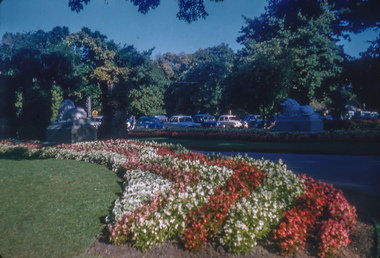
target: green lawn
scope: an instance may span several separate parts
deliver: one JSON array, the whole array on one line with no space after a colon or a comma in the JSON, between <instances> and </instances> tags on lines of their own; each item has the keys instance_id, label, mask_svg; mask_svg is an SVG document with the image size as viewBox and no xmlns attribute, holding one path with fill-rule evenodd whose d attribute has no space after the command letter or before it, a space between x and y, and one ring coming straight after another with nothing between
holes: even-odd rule
<instances>
[{"instance_id":1,"label":"green lawn","mask_svg":"<svg viewBox=\"0 0 380 258\"><path fill-rule=\"evenodd\" d=\"M283 153L315 154L328 154L351 155L380 155L380 149L379 147L380 143L374 142L368 142L364 143L360 142L261 142L214 140L210 140L178 139L162 137L151 137L147 138L129 138L132 140L134 139L142 141L155 141L159 143L166 142L176 144L180 144L189 149L194 150L214 151L225 152L235 151L236 152L260 152Z\"/></svg>"},{"instance_id":2,"label":"green lawn","mask_svg":"<svg viewBox=\"0 0 380 258\"><path fill-rule=\"evenodd\" d=\"M118 177L111 171L101 166L80 161L47 159L48 160L12 159L0 158L0 255L4 257L73 257L82 255L90 246L104 227L104 219L121 190Z\"/></svg>"}]
</instances>

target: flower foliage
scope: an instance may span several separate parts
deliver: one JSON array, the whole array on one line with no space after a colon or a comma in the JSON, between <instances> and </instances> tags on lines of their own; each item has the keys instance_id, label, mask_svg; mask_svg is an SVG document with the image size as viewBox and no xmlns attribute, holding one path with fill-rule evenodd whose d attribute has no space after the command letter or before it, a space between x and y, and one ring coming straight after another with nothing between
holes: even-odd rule
<instances>
[{"instance_id":1,"label":"flower foliage","mask_svg":"<svg viewBox=\"0 0 380 258\"><path fill-rule=\"evenodd\" d=\"M348 232L352 230L357 218L355 207L351 206L347 201L340 190L335 189L332 185L321 182L316 182L311 178L306 178L306 176L301 176L305 181L306 193L296 199L295 205L289 210L283 212L284 220L280 223L279 228L274 230L274 238L279 240L279 245L284 253L291 253L304 248L309 228L315 228L318 232L320 257L331 256L336 253L336 251L350 242ZM320 227L317 224L318 219L322 220Z\"/></svg>"},{"instance_id":2,"label":"flower foliage","mask_svg":"<svg viewBox=\"0 0 380 258\"><path fill-rule=\"evenodd\" d=\"M353 228L357 217L355 208L348 203L342 192L331 185L301 176L294 175L282 162L276 163L265 160L255 160L246 156L237 155L229 157L218 154L206 155L193 153L178 145L122 140L84 142L68 145L63 144L55 147L44 147L38 142L22 142L15 140L5 140L0 143L0 153L10 153L22 156L37 158L73 159L104 165L123 177L123 193L115 202L111 213L107 218L110 241L117 245L132 241L137 248L146 251L155 244L171 238L178 238L182 240L185 247L193 251L202 248L205 242L210 240L219 242L230 252L238 254L250 253L258 241L274 237L285 256L304 248L308 234L312 230L317 230L319 257L334 256L337 250L349 243L349 233Z\"/></svg>"}]
</instances>

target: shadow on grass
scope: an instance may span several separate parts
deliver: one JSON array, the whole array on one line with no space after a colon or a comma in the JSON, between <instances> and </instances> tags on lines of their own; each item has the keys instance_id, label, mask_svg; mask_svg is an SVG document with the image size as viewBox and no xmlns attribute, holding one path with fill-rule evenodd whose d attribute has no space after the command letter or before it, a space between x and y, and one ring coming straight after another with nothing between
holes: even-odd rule
<instances>
[{"instance_id":1,"label":"shadow on grass","mask_svg":"<svg viewBox=\"0 0 380 258\"><path fill-rule=\"evenodd\" d=\"M27 156L27 152L22 148L18 149L17 147L16 149L9 151L6 153L0 153L0 159L20 160L34 160L39 159L36 157L31 157Z\"/></svg>"},{"instance_id":2,"label":"shadow on grass","mask_svg":"<svg viewBox=\"0 0 380 258\"><path fill-rule=\"evenodd\" d=\"M376 196L366 193L353 190L344 188L339 188L343 191L344 195L349 202L351 204L356 207L357 212L362 213L360 214L364 215L375 218L375 219L380 220L380 197Z\"/></svg>"}]
</instances>

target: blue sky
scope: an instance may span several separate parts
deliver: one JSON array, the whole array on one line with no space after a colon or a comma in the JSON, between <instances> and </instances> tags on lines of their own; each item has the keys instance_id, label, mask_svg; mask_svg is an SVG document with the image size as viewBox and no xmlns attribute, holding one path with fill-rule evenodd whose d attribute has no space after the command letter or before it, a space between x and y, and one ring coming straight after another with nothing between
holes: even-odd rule
<instances>
[{"instance_id":1,"label":"blue sky","mask_svg":"<svg viewBox=\"0 0 380 258\"><path fill-rule=\"evenodd\" d=\"M72 12L68 6L68 0L4 0L0 5L0 33L1 37L5 32L18 32L42 30L48 31L57 26L68 26L71 32L77 32L83 27L87 27L94 31L97 30L116 42L122 44L133 45L140 51L156 47L153 56L167 52L178 53L194 53L197 49L215 46L225 42L234 50L241 49L241 45L236 42L240 30L244 23L243 15L252 18L263 12L266 0L226 0L216 3L205 0L206 10L209 14L207 18L189 24L176 18L178 7L176 0L161 0L161 4L154 10L145 15L137 12L137 7L125 0L108 0L108 5L102 0L92 0L80 13ZM358 53L366 50L369 45L366 40L374 40L379 33L368 31L360 35L352 35L352 43L344 42L346 53L358 57Z\"/></svg>"}]
</instances>

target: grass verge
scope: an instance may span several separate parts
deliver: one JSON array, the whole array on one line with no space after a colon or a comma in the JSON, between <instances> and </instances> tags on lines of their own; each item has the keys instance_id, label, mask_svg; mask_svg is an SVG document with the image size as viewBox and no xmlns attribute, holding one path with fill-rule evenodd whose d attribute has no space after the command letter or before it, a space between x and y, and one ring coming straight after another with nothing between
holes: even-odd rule
<instances>
[{"instance_id":1,"label":"grass verge","mask_svg":"<svg viewBox=\"0 0 380 258\"><path fill-rule=\"evenodd\" d=\"M310 154L344 155L374 155L379 156L380 152L379 143L373 142L256 142L224 140L206 140L184 139L176 139L164 137L151 137L147 138L128 138L143 141L154 141L159 143L168 142L166 143L180 144L191 150L217 151L222 152L256 152L279 153Z\"/></svg>"},{"instance_id":2,"label":"grass verge","mask_svg":"<svg viewBox=\"0 0 380 258\"><path fill-rule=\"evenodd\" d=\"M1 230L0 239L0 255L4 257L72 257L81 256L90 246L104 227L104 219L121 189L117 176L111 171L98 165L70 160L43 159L39 160L21 159L10 159L0 158L0 226Z\"/></svg>"}]
</instances>

